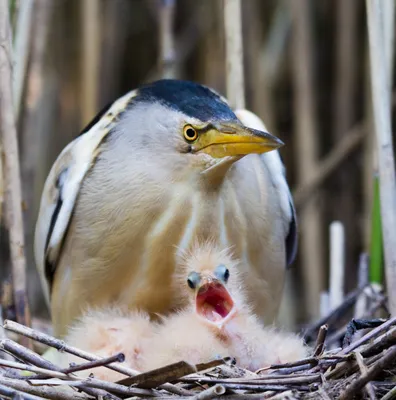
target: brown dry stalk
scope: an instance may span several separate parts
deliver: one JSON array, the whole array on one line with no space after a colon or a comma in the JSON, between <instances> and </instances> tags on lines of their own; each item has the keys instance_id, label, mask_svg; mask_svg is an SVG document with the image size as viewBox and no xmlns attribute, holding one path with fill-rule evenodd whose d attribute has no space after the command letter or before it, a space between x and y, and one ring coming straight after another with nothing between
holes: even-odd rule
<instances>
[{"instance_id":1,"label":"brown dry stalk","mask_svg":"<svg viewBox=\"0 0 396 400\"><path fill-rule=\"evenodd\" d=\"M178 398L183 399L205 399L220 396L225 399L260 399L288 398L292 399L337 398L349 398L365 388L371 400L376 399L377 394L385 391L392 392L392 380L376 381L385 369L389 369L394 362L396 355L396 346L394 342L396 327L392 327L394 320L390 319L352 344L359 347L359 352L343 354L344 350L340 349L294 362L269 367L264 375L251 372L232 364L224 364L228 359L193 365L183 362L176 363L129 378L114 383L94 378L80 378L53 364L27 349L8 339L1 342L11 353L28 362L32 361L36 366L27 365L17 362L0 362L0 366L7 368L5 381L0 380L0 395L3 386L19 391L52 399L69 400L69 395L76 392L63 392L63 387L67 386L84 392L96 398L105 397L115 400L126 397L158 397L162 399ZM17 333L22 333L65 351L71 350L66 344L59 340L40 333L11 321L5 321L6 328ZM176 397L171 397L169 393L157 391L153 386L166 382L178 381L177 390L184 393ZM73 368L104 366L105 362L117 362L121 354L100 361L85 363ZM37 374L28 377L11 374L13 369L23 369ZM316 349L320 348L324 340L325 326L318 335ZM74 355L85 352L71 347ZM300 367L307 370L302 373L296 373ZM370 339L370 344L364 345Z\"/></svg>"},{"instance_id":2,"label":"brown dry stalk","mask_svg":"<svg viewBox=\"0 0 396 400\"><path fill-rule=\"evenodd\" d=\"M359 393L362 388L369 382L374 379L379 375L391 364L395 362L396 358L396 346L392 346L391 348L386 351L385 355L378 360L371 368L369 368L367 372L361 375L361 377L352 382L347 388L340 396L340 400L347 400L352 398Z\"/></svg>"},{"instance_id":3,"label":"brown dry stalk","mask_svg":"<svg viewBox=\"0 0 396 400\"><path fill-rule=\"evenodd\" d=\"M102 359L99 357L69 345L64 342L49 335L41 333L10 320L6 320L4 323L4 328L11 331L33 339L51 347L53 347L60 351L64 351L68 353L87 360L90 361L97 361ZM135 376L139 374L139 372L121 365L105 365L103 366L128 376ZM189 391L175 387L174 385L169 384L165 384L158 387L178 395L190 395Z\"/></svg>"},{"instance_id":4,"label":"brown dry stalk","mask_svg":"<svg viewBox=\"0 0 396 400\"><path fill-rule=\"evenodd\" d=\"M318 357L319 356L323 353L324 349L324 345L328 330L328 325L322 325L319 330L315 347L314 353L314 357Z\"/></svg>"},{"instance_id":5,"label":"brown dry stalk","mask_svg":"<svg viewBox=\"0 0 396 400\"><path fill-rule=\"evenodd\" d=\"M359 367L361 373L363 374L367 374L367 368L364 362L363 356L358 352L354 352L355 358ZM370 382L369 382L365 385L365 389L370 399L371 400L376 400L376 398L374 390Z\"/></svg>"},{"instance_id":6,"label":"brown dry stalk","mask_svg":"<svg viewBox=\"0 0 396 400\"><path fill-rule=\"evenodd\" d=\"M17 320L26 326L30 326L30 312L26 292L26 267L24 235L22 212L22 202L19 155L18 152L18 140L13 106L12 85L13 80L12 73L12 50L11 45L8 0L0 0L0 122L2 150L1 158L4 162L5 190L6 214L6 220L9 231L10 250L11 256L14 299L16 310ZM31 341L26 341L27 346L31 348Z\"/></svg>"}]
</instances>

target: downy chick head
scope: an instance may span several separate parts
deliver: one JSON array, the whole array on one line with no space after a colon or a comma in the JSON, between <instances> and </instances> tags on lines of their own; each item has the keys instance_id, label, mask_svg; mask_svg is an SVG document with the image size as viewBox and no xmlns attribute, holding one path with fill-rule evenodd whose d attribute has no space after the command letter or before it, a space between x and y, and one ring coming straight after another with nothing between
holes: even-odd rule
<instances>
[{"instance_id":1,"label":"downy chick head","mask_svg":"<svg viewBox=\"0 0 396 400\"><path fill-rule=\"evenodd\" d=\"M200 319L211 326L221 327L228 321L237 315L238 311L249 311L240 277L241 273L240 268L239 261L232 257L231 249L221 249L212 242L207 242L201 245L195 245L190 252L184 255L182 267L176 280L176 283L184 292L182 297L186 298L191 308Z\"/></svg>"}]
</instances>

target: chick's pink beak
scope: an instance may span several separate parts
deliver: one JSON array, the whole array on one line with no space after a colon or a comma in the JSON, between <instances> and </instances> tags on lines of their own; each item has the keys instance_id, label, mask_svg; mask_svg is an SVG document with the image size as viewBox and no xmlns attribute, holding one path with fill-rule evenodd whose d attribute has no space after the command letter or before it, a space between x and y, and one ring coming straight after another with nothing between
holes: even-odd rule
<instances>
[{"instance_id":1,"label":"chick's pink beak","mask_svg":"<svg viewBox=\"0 0 396 400\"><path fill-rule=\"evenodd\" d=\"M234 307L234 303L229 293L223 284L216 279L208 279L202 281L202 283L198 290L196 298L196 307L197 313L209 321L214 322L219 322L226 318Z\"/></svg>"}]
</instances>

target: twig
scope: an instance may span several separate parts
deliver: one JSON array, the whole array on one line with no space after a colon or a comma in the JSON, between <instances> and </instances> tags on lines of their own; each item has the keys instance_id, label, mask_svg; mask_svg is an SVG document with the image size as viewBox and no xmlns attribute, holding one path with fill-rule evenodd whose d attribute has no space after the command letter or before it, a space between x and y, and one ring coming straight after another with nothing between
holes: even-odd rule
<instances>
[{"instance_id":1,"label":"twig","mask_svg":"<svg viewBox=\"0 0 396 400\"><path fill-rule=\"evenodd\" d=\"M26 348L23 346L9 339L4 339L0 341L0 348L5 350L13 355L18 359L22 360L38 367L43 367L47 369L52 369L52 363L46 360L42 357L31 350Z\"/></svg>"},{"instance_id":2,"label":"twig","mask_svg":"<svg viewBox=\"0 0 396 400\"><path fill-rule=\"evenodd\" d=\"M47 369L20 363L7 360L4 360L0 359L0 366L7 367L24 371L27 371L35 373L42 374L46 376L48 376L61 379L65 379L66 378L71 379L73 378L67 376L63 373Z\"/></svg>"},{"instance_id":3,"label":"twig","mask_svg":"<svg viewBox=\"0 0 396 400\"><path fill-rule=\"evenodd\" d=\"M300 385L298 384L294 386L287 384L284 385L280 384L269 384L265 382L264 383L252 385L252 384L237 383L233 383L227 382L228 383L223 383L224 387L228 389L238 390L261 391L283 391L291 389L289 388L297 389L300 391L308 391L312 389L312 385ZM197 379L197 383L201 380Z\"/></svg>"},{"instance_id":4,"label":"twig","mask_svg":"<svg viewBox=\"0 0 396 400\"><path fill-rule=\"evenodd\" d=\"M150 371L131 377L117 381L117 383L128 386L132 385L145 388L150 388L157 387L164 383L176 381L179 378L201 371L210 369L224 364L229 359L225 358L226 359L216 360L206 363L197 364L195 366L184 361L175 363Z\"/></svg>"},{"instance_id":5,"label":"twig","mask_svg":"<svg viewBox=\"0 0 396 400\"><path fill-rule=\"evenodd\" d=\"M123 385L130 386L132 385L145 388L152 388L157 387L164 383L174 381L179 378L193 373L198 370L192 365L183 361L160 368L144 373L138 375L134 377L121 380L116 383Z\"/></svg>"},{"instance_id":6,"label":"twig","mask_svg":"<svg viewBox=\"0 0 396 400\"><path fill-rule=\"evenodd\" d=\"M388 331L379 336L371 343L363 348L360 352L364 357L368 357L374 355L391 346L396 344L396 326Z\"/></svg>"},{"instance_id":7,"label":"twig","mask_svg":"<svg viewBox=\"0 0 396 400\"><path fill-rule=\"evenodd\" d=\"M344 265L345 257L344 253L345 245L345 239L344 228L341 222L335 221L330 224L330 289L329 293L330 299L330 309L333 310L343 303L344 293Z\"/></svg>"},{"instance_id":8,"label":"twig","mask_svg":"<svg viewBox=\"0 0 396 400\"><path fill-rule=\"evenodd\" d=\"M102 360L93 361L72 366L61 371L65 374L69 374L75 372L86 370L97 367L106 366L104 365L110 364L114 362L124 362L125 360L125 354L121 353L116 354L116 355L101 359Z\"/></svg>"},{"instance_id":9,"label":"twig","mask_svg":"<svg viewBox=\"0 0 396 400\"><path fill-rule=\"evenodd\" d=\"M324 349L324 345L328 330L328 325L322 325L319 330L315 347L314 353L314 357L318 357L323 354Z\"/></svg>"},{"instance_id":10,"label":"twig","mask_svg":"<svg viewBox=\"0 0 396 400\"><path fill-rule=\"evenodd\" d=\"M58 379L57 381L44 380L40 381L36 376L29 377L28 380L31 384L39 385L52 384L69 385L79 387L83 389L87 386L91 386L95 388L106 390L112 392L112 391L127 395L142 396L156 396L152 391L136 388L126 389L124 386L104 381L100 381L96 379L90 378L86 381L79 379L81 378L66 375L65 373L37 367L26 365L20 363L3 360L0 360L0 365L21 370L33 372ZM70 381L65 383L65 379Z\"/></svg>"},{"instance_id":11,"label":"twig","mask_svg":"<svg viewBox=\"0 0 396 400\"><path fill-rule=\"evenodd\" d=\"M358 352L354 352L355 358L359 367L361 374L367 374L367 368L364 362L362 355ZM368 382L365 386L365 389L370 399L371 400L376 400L376 396L373 388L371 384L371 383Z\"/></svg>"},{"instance_id":12,"label":"twig","mask_svg":"<svg viewBox=\"0 0 396 400\"><path fill-rule=\"evenodd\" d=\"M225 395L221 397L221 399L228 400L254 400L261 399L259 400L267 399L270 397L261 393L247 394L243 393L245 394L235 394ZM269 393L274 393L272 392L266 392ZM286 398L282 399L285 400L285 399Z\"/></svg>"},{"instance_id":13,"label":"twig","mask_svg":"<svg viewBox=\"0 0 396 400\"><path fill-rule=\"evenodd\" d=\"M12 398L13 399L17 399L18 395L20 399L29 400L42 400L42 397L40 397L33 395L28 394L11 388L4 385L0 384L0 395L1 395Z\"/></svg>"},{"instance_id":14,"label":"twig","mask_svg":"<svg viewBox=\"0 0 396 400\"><path fill-rule=\"evenodd\" d=\"M357 363L354 357L353 358L350 362L342 362L337 364L336 368L332 369L328 369L326 373L324 374L324 378L329 381L330 380L334 380L339 379L348 375L351 375L359 370ZM369 366L382 358L382 354L378 354L370 358L366 359L366 365ZM329 363L328 367L334 366L334 363Z\"/></svg>"},{"instance_id":15,"label":"twig","mask_svg":"<svg viewBox=\"0 0 396 400\"><path fill-rule=\"evenodd\" d=\"M23 326L13 321L7 320L4 323L4 328L19 334L23 335L47 345L55 348L60 351L64 351L68 353L90 361L96 361L101 360L101 358L84 351L68 345L64 342L46 334L34 331L33 329ZM121 365L110 364L103 366L128 376L135 376L139 374L139 372ZM158 387L178 395L190 395L189 391L178 388L176 386L169 384L165 384Z\"/></svg>"},{"instance_id":16,"label":"twig","mask_svg":"<svg viewBox=\"0 0 396 400\"><path fill-rule=\"evenodd\" d=\"M282 393L277 394L268 398L271 400L279 400L294 399L293 392L292 390L288 390Z\"/></svg>"},{"instance_id":17,"label":"twig","mask_svg":"<svg viewBox=\"0 0 396 400\"><path fill-rule=\"evenodd\" d=\"M229 384L235 384L256 386L269 385L290 385L305 384L309 384L321 381L321 374L307 374L305 375L295 376L291 375L286 376L286 375L280 377L275 375L267 376L263 376L258 379L224 379L204 377L197 376L181 378L180 381L186 382L190 382L197 381L201 383L205 383L210 384L210 383Z\"/></svg>"},{"instance_id":18,"label":"twig","mask_svg":"<svg viewBox=\"0 0 396 400\"><path fill-rule=\"evenodd\" d=\"M159 397L159 394L155 391L147 389L143 389L132 387L128 387L114 383L106 381L93 378L89 378L82 380L77 380L71 379L67 381L55 378L50 380L34 380L31 378L29 378L29 383L36 386L45 384L57 386L62 385L66 385L75 387L80 389L86 391L87 387L93 389L121 395L124 396L151 397ZM101 393L95 392L99 395Z\"/></svg>"},{"instance_id":19,"label":"twig","mask_svg":"<svg viewBox=\"0 0 396 400\"><path fill-rule=\"evenodd\" d=\"M396 346L392 346L385 354L385 355L378 360L372 367L368 369L367 373L362 374L362 376L354 381L342 392L340 396L340 400L347 400L352 398L370 381L374 379L384 371L389 365L395 361L396 357Z\"/></svg>"},{"instance_id":20,"label":"twig","mask_svg":"<svg viewBox=\"0 0 396 400\"><path fill-rule=\"evenodd\" d=\"M224 0L224 15L226 42L226 61L227 93L227 97L232 107L236 109L241 109L245 108L244 74L243 61L242 27L241 8L241 0Z\"/></svg>"},{"instance_id":21,"label":"twig","mask_svg":"<svg viewBox=\"0 0 396 400\"><path fill-rule=\"evenodd\" d=\"M396 324L396 317L394 317L385 322L381 325L376 328L373 329L361 338L358 340L352 343L341 351L341 354L346 354L351 352L363 344L372 339L380 333L386 330L391 326Z\"/></svg>"},{"instance_id":22,"label":"twig","mask_svg":"<svg viewBox=\"0 0 396 400\"><path fill-rule=\"evenodd\" d=\"M380 400L394 400L396 397L396 386L392 388L388 393L383 396Z\"/></svg>"},{"instance_id":23,"label":"twig","mask_svg":"<svg viewBox=\"0 0 396 400\"><path fill-rule=\"evenodd\" d=\"M268 369L279 369L288 368L292 367L305 365L310 364L316 364L318 359L311 357L292 362L290 362L282 364L275 364L271 365Z\"/></svg>"},{"instance_id":24,"label":"twig","mask_svg":"<svg viewBox=\"0 0 396 400\"><path fill-rule=\"evenodd\" d=\"M229 357L223 357L225 358L218 359L203 363L196 364L195 367L197 371L202 371L211 369L215 367L225 366L223 365L233 360Z\"/></svg>"},{"instance_id":25,"label":"twig","mask_svg":"<svg viewBox=\"0 0 396 400\"><path fill-rule=\"evenodd\" d=\"M381 13L383 13L383 3L379 0L366 0L369 43L371 71L371 81L373 101L374 122L377 141L379 171L380 181L381 215L384 247L386 279L389 299L389 308L392 316L396 316L396 237L394 234L394 228L396 225L396 193L395 166L393 150L392 138L389 87L388 82L386 61L384 52L384 42L381 30Z\"/></svg>"},{"instance_id":26,"label":"twig","mask_svg":"<svg viewBox=\"0 0 396 400\"><path fill-rule=\"evenodd\" d=\"M358 287L366 287L369 282L369 272L368 253L362 253L359 258L358 271ZM355 304L354 315L355 318L361 318L364 313L366 309L367 300L365 294L359 296Z\"/></svg>"},{"instance_id":27,"label":"twig","mask_svg":"<svg viewBox=\"0 0 396 400\"><path fill-rule=\"evenodd\" d=\"M192 397L191 399L196 400L210 400L214 398L215 397L220 396L224 394L226 390L224 386L220 385L216 385Z\"/></svg>"},{"instance_id":28,"label":"twig","mask_svg":"<svg viewBox=\"0 0 396 400\"><path fill-rule=\"evenodd\" d=\"M58 367L51 363L50 361L46 360L37 354L26 348L8 339L6 339L1 341L1 344L4 349L10 352L18 358L28 362L38 367L46 370L50 370L54 371L61 372L61 368ZM79 388L88 394L95 395L99 395L102 394L95 389L88 388L83 386ZM25 329L30 329L29 327Z\"/></svg>"},{"instance_id":29,"label":"twig","mask_svg":"<svg viewBox=\"0 0 396 400\"><path fill-rule=\"evenodd\" d=\"M2 144L2 157L5 161L6 201L6 219L8 224L11 256L14 297L16 309L17 321L27 326L30 326L30 313L26 291L26 265L24 243L24 235L22 213L22 197L21 192L20 169L18 150L18 143L14 112L13 110L12 81L11 64L12 66L12 50L10 42L10 32L8 0L0 0L0 124ZM31 344L28 340L27 345L31 348Z\"/></svg>"},{"instance_id":30,"label":"twig","mask_svg":"<svg viewBox=\"0 0 396 400\"><path fill-rule=\"evenodd\" d=\"M41 396L41 398L49 399L54 400L86 400L88 397L84 395L78 394L74 392L61 391L48 387L44 386L38 387L30 385L28 382L22 380L7 378L0 375L0 384L14 389L23 392L34 395Z\"/></svg>"}]
</instances>

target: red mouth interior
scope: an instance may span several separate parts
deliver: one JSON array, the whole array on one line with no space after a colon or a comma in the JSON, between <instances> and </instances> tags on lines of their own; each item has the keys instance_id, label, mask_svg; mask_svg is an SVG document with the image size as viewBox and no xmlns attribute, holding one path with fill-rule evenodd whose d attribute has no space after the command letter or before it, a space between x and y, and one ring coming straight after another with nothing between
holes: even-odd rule
<instances>
[{"instance_id":1,"label":"red mouth interior","mask_svg":"<svg viewBox=\"0 0 396 400\"><path fill-rule=\"evenodd\" d=\"M218 283L207 283L202 286L199 290L196 299L196 306L197 312L208 320L213 322L217 322L222 320L229 314L232 309L234 305L231 297L228 292L222 284Z\"/></svg>"}]
</instances>

